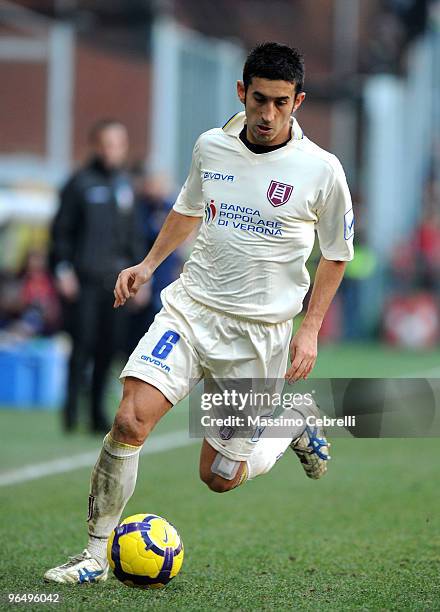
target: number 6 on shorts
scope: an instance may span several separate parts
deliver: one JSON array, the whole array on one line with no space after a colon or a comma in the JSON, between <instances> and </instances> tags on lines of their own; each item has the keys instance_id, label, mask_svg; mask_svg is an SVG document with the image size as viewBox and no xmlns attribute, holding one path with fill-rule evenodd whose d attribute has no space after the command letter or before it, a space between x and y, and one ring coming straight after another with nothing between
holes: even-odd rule
<instances>
[{"instance_id":1,"label":"number 6 on shorts","mask_svg":"<svg viewBox=\"0 0 440 612\"><path fill-rule=\"evenodd\" d=\"M153 349L151 353L153 356L159 359L165 360L168 356L171 351L180 338L180 335L176 332L172 330L167 330L162 336Z\"/></svg>"}]
</instances>

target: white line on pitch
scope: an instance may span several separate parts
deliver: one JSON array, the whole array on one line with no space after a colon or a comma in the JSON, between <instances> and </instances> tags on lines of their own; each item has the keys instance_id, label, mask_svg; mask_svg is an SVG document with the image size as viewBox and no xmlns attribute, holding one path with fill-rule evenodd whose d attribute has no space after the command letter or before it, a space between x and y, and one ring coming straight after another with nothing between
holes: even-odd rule
<instances>
[{"instance_id":1,"label":"white line on pitch","mask_svg":"<svg viewBox=\"0 0 440 612\"><path fill-rule=\"evenodd\" d=\"M101 449L95 451L87 452L37 464L29 465L0 474L0 486L14 485L41 478L58 474L70 472L85 467L90 467L94 465ZM172 432L155 436L148 440L142 450L142 454L149 454L158 453L190 445L199 440L188 437L188 432L184 430Z\"/></svg>"}]
</instances>

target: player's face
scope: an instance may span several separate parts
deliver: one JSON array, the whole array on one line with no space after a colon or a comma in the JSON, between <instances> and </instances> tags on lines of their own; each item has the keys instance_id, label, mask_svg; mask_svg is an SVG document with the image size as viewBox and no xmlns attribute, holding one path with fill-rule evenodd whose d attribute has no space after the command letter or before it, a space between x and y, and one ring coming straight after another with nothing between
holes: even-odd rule
<instances>
[{"instance_id":1,"label":"player's face","mask_svg":"<svg viewBox=\"0 0 440 612\"><path fill-rule=\"evenodd\" d=\"M100 132L97 136L95 144L95 151L106 167L113 168L117 168L122 166L127 158L128 150L128 137L126 129L123 126L116 125L107 127Z\"/></svg>"},{"instance_id":2,"label":"player's face","mask_svg":"<svg viewBox=\"0 0 440 612\"><path fill-rule=\"evenodd\" d=\"M242 81L238 81L237 90L239 98L245 106L247 125L247 138L251 143L269 146L281 144L290 138L290 116L298 109L305 97L304 91L295 95L296 84L281 80L271 80L254 76L246 92Z\"/></svg>"}]
</instances>

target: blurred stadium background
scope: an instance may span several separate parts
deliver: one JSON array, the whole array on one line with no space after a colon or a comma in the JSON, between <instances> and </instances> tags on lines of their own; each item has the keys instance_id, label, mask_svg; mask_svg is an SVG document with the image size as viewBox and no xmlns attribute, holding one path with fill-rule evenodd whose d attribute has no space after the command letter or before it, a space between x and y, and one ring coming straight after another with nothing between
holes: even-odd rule
<instances>
[{"instance_id":1,"label":"blurred stadium background","mask_svg":"<svg viewBox=\"0 0 440 612\"><path fill-rule=\"evenodd\" d=\"M67 439L62 435L57 414L64 396L69 339L63 332L56 293L35 294L29 289L38 274L50 278L47 262L49 227L58 205L58 191L67 177L87 157L87 131L101 117L116 117L128 126L131 144L129 165L142 200L157 192L166 210L186 176L194 141L201 131L220 125L241 108L234 92L246 53L255 43L272 39L299 47L305 54L307 99L297 117L309 138L336 154L344 164L354 201L356 221L356 256L324 324L315 376L352 377L387 376L440 377L440 2L436 0L191 0L0 0L0 402L1 446L0 481L5 517L19 507L26 512L30 498L39 512L47 512L45 501L68 477L72 485L68 502L54 501L53 518L58 507L69 519L82 520L79 505L86 492L87 473L99 441L82 433ZM403 470L399 499L388 500L388 511L396 513L410 502L418 469L403 462L401 447L374 446L376 463L365 458L369 450L362 441L366 495L382 504L394 479ZM173 517L173 466L191 466L190 479L196 479L194 448L171 452L150 476L170 487L164 499L147 489L157 512ZM417 540L433 551L432 532L411 531L424 506L407 505L408 521L399 527L409 530L405 552L399 552L400 568L417 552ZM338 478L326 481L324 491L342 513L336 499L350 497L356 471L347 473L339 463ZM391 599L374 594L374 576L366 591L382 610L390 600L407 610L402 575L390 572ZM358 586L366 578L353 556L359 578L338 578L344 604L369 601ZM35 548L47 564L81 542L76 530L69 529L62 545L49 550L40 536ZM166 449L186 426L185 405L158 429ZM215 559L198 537L196 520L202 520L194 505L183 501L175 521L185 524L184 510L194 514L188 530L194 548ZM411 584L422 609L439 609L440 596L420 580ZM243 506L263 504L265 482L243 497ZM363 557L371 535L360 519L361 533L351 533ZM340 451L355 471L356 449L344 439ZM120 392L116 377L108 392L109 411L115 409ZM195 500L216 511L198 485L188 487ZM300 588L304 610L311 602L305 572ZM379 547L388 524L384 522L371 543ZM282 496L280 475L271 483L273 496ZM234 495L220 506L225 512L241 502ZM427 504L435 505L433 492L420 485ZM439 463L434 444L425 465ZM354 511L365 512L364 500L355 496ZM141 336L147 319L136 318L136 333ZM433 552L430 566L418 569L428 575L439 556ZM17 549L24 551L32 536L29 530ZM417 461L415 444L404 452ZM247 609L245 601L231 600L237 608ZM201 566L195 580L207 579ZM144 215L145 233L150 232L149 218ZM312 491L310 499L319 504L319 494ZM61 521L54 532L65 534ZM392 546L402 544L396 534ZM368 562L380 559L371 552ZM376 462L382 456L388 467Z\"/></svg>"}]
</instances>

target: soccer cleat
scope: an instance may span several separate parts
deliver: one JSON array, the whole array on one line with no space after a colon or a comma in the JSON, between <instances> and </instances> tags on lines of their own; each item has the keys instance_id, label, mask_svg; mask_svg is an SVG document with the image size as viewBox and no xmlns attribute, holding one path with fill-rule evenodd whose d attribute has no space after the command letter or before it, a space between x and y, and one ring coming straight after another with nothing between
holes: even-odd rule
<instances>
[{"instance_id":1,"label":"soccer cleat","mask_svg":"<svg viewBox=\"0 0 440 612\"><path fill-rule=\"evenodd\" d=\"M313 428L307 425L302 435L291 442L290 446L301 462L307 476L312 479L319 479L327 472L327 462L331 458L328 452L330 444L327 440L323 429L315 425ZM311 409L316 417L320 416L317 408Z\"/></svg>"},{"instance_id":2,"label":"soccer cleat","mask_svg":"<svg viewBox=\"0 0 440 612\"><path fill-rule=\"evenodd\" d=\"M76 556L70 557L68 562L64 564L48 570L44 575L45 581L60 583L79 584L101 582L107 580L108 574L108 565L103 569L96 559L93 558L86 548L83 552Z\"/></svg>"}]
</instances>

